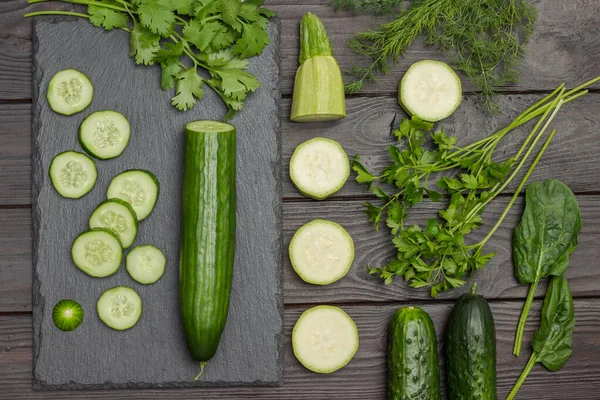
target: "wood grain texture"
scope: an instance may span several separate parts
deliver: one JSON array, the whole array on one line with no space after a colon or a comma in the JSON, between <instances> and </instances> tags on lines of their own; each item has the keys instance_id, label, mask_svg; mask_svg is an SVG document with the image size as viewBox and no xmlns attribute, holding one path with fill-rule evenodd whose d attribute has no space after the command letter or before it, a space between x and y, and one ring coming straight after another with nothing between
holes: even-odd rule
<instances>
[{"instance_id":1,"label":"wood grain texture","mask_svg":"<svg viewBox=\"0 0 600 400\"><path fill-rule=\"evenodd\" d=\"M394 311L403 304L395 303L384 305L366 305L342 306L356 322L359 331L360 345L355 358L344 368L332 374L316 374L304 369L294 357L290 341L291 329L305 307L287 307L285 314L285 378L283 387L273 388L237 388L117 391L36 392L31 391L31 320L29 316L7 317L0 316L0 392L9 394L10 399L108 399L165 399L169 398L188 399L206 398L215 399L363 399L376 400L385 398L386 366L386 336L387 326ZM571 393L576 393L578 400L599 398L594 384L600 380L600 359L594 355L600 353L600 338L597 334L600 323L600 303L590 300L576 300L575 305L576 325L574 333L573 356L560 371L551 373L539 365L535 367L519 393L519 400L565 400L565 387ZM519 358L512 356L511 351L521 302L491 302L497 333L498 398L504 398L518 377L530 353L530 340L539 323L540 301L535 301L526 329L523 355ZM430 314L435 324L441 352L443 348L443 333L452 303L417 304ZM445 377L442 381L445 391Z\"/></svg>"},{"instance_id":2,"label":"wood grain texture","mask_svg":"<svg viewBox=\"0 0 600 400\"><path fill-rule=\"evenodd\" d=\"M330 201L326 202L285 202L283 209L284 239L285 248L284 261L284 302L288 304L327 302L331 303L405 301L412 299L431 300L428 291L409 288L404 281L398 279L393 284L385 286L378 278L367 273L365 265L380 266L395 255L387 229L383 225L380 232L375 232L362 212L361 201ZM303 224L315 218L326 218L339 223L347 229L355 243L355 261L347 276L332 285L318 286L307 284L298 277L290 265L287 248L294 232ZM4 255L0 260L0 282L11 282L8 286L0 285L0 312L31 311L30 285L31 277L30 210L26 209L0 210L0 219L7 221L0 226L0 253ZM600 257L600 248L596 245L600 240L600 196L578 196L583 220L583 229L579 237L579 247L571 257L570 267L566 274L571 284L574 296L600 296L600 271L597 261ZM486 269L478 272L474 280L480 284L480 292L490 299L506 299L525 298L528 289L527 285L520 285L514 277L511 258L510 237L521 215L524 202L520 197L507 218L486 246L486 251L498 253ZM508 198L502 198L491 203L484 216L484 221L491 223L497 219L507 203ZM410 223L421 222L435 213L435 204L429 203L413 211ZM454 298L465 292L466 288L439 295L443 299ZM474 240L481 239L487 230L483 229L472 236ZM544 282L538 291L538 297L543 296Z\"/></svg>"},{"instance_id":3,"label":"wood grain texture","mask_svg":"<svg viewBox=\"0 0 600 400\"><path fill-rule=\"evenodd\" d=\"M362 97L347 100L348 118L338 122L314 124L299 124L289 122L288 117L292 101L284 98L281 102L282 122L283 196L287 199L298 199L302 197L289 180L289 160L297 145L315 136L324 136L340 141L350 158L359 153L366 165L375 172L381 171L389 162L387 146L397 142L390 132L392 121L397 125L404 115L394 98L374 98ZM563 107L552 125L558 132L534 173L532 179L557 178L579 193L600 191L600 165L596 162L600 149L600 140L596 137L600 131L600 94L591 93L580 99ZM31 130L31 109L29 104L0 104L0 138L3 144L0 148L0 204L30 204L31 172L30 156ZM443 122L446 131L459 137L460 143L467 144L486 136L510 123L518 114L539 99L540 95L503 95L498 98L506 110L506 116L489 116L473 104L475 96L466 96L461 107L450 117ZM509 156L515 153L532 126L530 123L506 137L498 148L498 154ZM357 184L352 173L347 183L334 197L339 198L369 195L365 188ZM75 134L75 132L56 132L57 135ZM514 190L517 185L517 181L508 188Z\"/></svg>"},{"instance_id":4,"label":"wood grain texture","mask_svg":"<svg viewBox=\"0 0 600 400\"><path fill-rule=\"evenodd\" d=\"M600 14L600 3L594 0L576 0L565 2L550 0L535 0L539 13L539 18L521 66L521 78L519 83L503 88L504 91L551 90L561 82L573 85L596 76L599 72L595 67L600 61L600 38L597 21ZM295 0L266 0L264 5L277 12L282 21L282 44L281 48L282 64L282 93L291 93L295 74L298 64L298 26L300 17L309 10L322 18L333 46L335 55L343 70L347 70L354 64L365 65L368 60L353 53L347 46L347 42L354 32L373 28L391 17L357 16L350 12L333 10L328 4L330 0L319 0L303 1L301 6ZM30 21L21 17L28 11L53 8L70 8L62 4L28 5L22 0L11 0L0 2L0 24L3 28L0 34L0 78L6 77L11 79L0 79L0 99L31 99L31 38ZM387 75L381 76L378 83L367 85L363 94L395 94L399 78L415 60L433 58L447 61L447 57L434 47L427 47L419 39L398 62L397 66ZM462 79L466 93L476 89L463 74Z\"/></svg>"}]
</instances>

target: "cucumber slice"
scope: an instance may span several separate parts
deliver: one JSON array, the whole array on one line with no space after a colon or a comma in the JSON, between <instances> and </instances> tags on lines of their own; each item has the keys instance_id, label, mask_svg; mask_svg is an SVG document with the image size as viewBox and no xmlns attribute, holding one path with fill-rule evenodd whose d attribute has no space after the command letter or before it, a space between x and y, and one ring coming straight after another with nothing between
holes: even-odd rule
<instances>
[{"instance_id":1,"label":"cucumber slice","mask_svg":"<svg viewBox=\"0 0 600 400\"><path fill-rule=\"evenodd\" d=\"M90 276L99 278L109 276L117 271L122 259L122 246L118 237L109 230L100 228L91 229L79 235L75 240L72 247L72 258L77 267Z\"/></svg>"},{"instance_id":2,"label":"cucumber slice","mask_svg":"<svg viewBox=\"0 0 600 400\"><path fill-rule=\"evenodd\" d=\"M301 364L310 370L319 373L331 373L343 367L354 357L359 345L358 331L354 322L342 309L332 306L321 305L306 310L297 321L292 332L292 343L294 354Z\"/></svg>"},{"instance_id":3,"label":"cucumber slice","mask_svg":"<svg viewBox=\"0 0 600 400\"><path fill-rule=\"evenodd\" d=\"M74 199L82 197L92 189L97 179L97 171L93 160L86 155L82 153L71 151L66 151L55 156L51 163L49 171L50 178L55 189L61 196Z\"/></svg>"},{"instance_id":4,"label":"cucumber slice","mask_svg":"<svg viewBox=\"0 0 600 400\"><path fill-rule=\"evenodd\" d=\"M123 248L127 248L131 246L136 237L138 229L138 222L135 212L129 204L119 199L110 199L101 203L92 214L89 220L89 228L106 228L119 237Z\"/></svg>"},{"instance_id":5,"label":"cucumber slice","mask_svg":"<svg viewBox=\"0 0 600 400\"><path fill-rule=\"evenodd\" d=\"M346 275L352 264L354 257L354 247L353 240L344 228L335 222L318 219L304 225L296 231L289 245L289 253L292 265L297 274L306 282L318 285L326 285L334 282Z\"/></svg>"},{"instance_id":6,"label":"cucumber slice","mask_svg":"<svg viewBox=\"0 0 600 400\"><path fill-rule=\"evenodd\" d=\"M320 137L316 137L305 142L299 145L295 150L290 161L290 177L295 186L304 195L319 200L324 199L341 189L348 177L350 172L350 164L346 153L339 143L333 140Z\"/></svg>"},{"instance_id":7,"label":"cucumber slice","mask_svg":"<svg viewBox=\"0 0 600 400\"><path fill-rule=\"evenodd\" d=\"M128 170L118 175L112 179L107 191L107 199L115 198L120 199L130 204L137 216L138 221L145 219L152 211L157 200L159 192L159 183L155 176L150 172L146 170Z\"/></svg>"},{"instance_id":8,"label":"cucumber slice","mask_svg":"<svg viewBox=\"0 0 600 400\"><path fill-rule=\"evenodd\" d=\"M413 115L425 121L434 122L441 120L451 115L461 103L462 93L461 81L452 68L442 62L430 60L423 60L412 65L401 80L399 90L399 103L408 114Z\"/></svg>"},{"instance_id":9,"label":"cucumber slice","mask_svg":"<svg viewBox=\"0 0 600 400\"><path fill-rule=\"evenodd\" d=\"M66 69L56 73L50 81L48 86L47 97L48 102L52 110L60 114L66 115L70 115L83 111L91 102L93 97L94 89L92 84L86 75L74 69Z\"/></svg>"},{"instance_id":10,"label":"cucumber slice","mask_svg":"<svg viewBox=\"0 0 600 400\"><path fill-rule=\"evenodd\" d=\"M138 321L142 312L142 300L135 290L122 286L118 286L107 290L99 297L97 304L97 310L100 320L109 327L116 330L126 330L132 328Z\"/></svg>"},{"instance_id":11,"label":"cucumber slice","mask_svg":"<svg viewBox=\"0 0 600 400\"><path fill-rule=\"evenodd\" d=\"M73 331L82 323L84 316L84 311L80 304L73 300L66 299L60 301L54 306L52 315L55 326L62 331Z\"/></svg>"},{"instance_id":12,"label":"cucumber slice","mask_svg":"<svg viewBox=\"0 0 600 400\"><path fill-rule=\"evenodd\" d=\"M159 280L164 273L166 264L166 259L161 250L154 246L150 245L142 245L134 248L126 255L126 269L134 280L142 284L151 284Z\"/></svg>"},{"instance_id":13,"label":"cucumber slice","mask_svg":"<svg viewBox=\"0 0 600 400\"><path fill-rule=\"evenodd\" d=\"M118 112L110 110L101 111L95 112L84 119L79 128L79 140L82 147L87 153L96 158L104 160L114 158L120 155L126 147L130 138L130 126L129 122L125 116Z\"/></svg>"}]
</instances>

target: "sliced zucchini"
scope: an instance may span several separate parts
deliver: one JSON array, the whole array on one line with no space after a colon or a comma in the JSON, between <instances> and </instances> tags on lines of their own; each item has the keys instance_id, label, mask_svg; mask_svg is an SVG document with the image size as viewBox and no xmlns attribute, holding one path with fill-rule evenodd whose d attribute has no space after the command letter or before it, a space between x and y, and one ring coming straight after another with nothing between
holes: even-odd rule
<instances>
[{"instance_id":1,"label":"sliced zucchini","mask_svg":"<svg viewBox=\"0 0 600 400\"><path fill-rule=\"evenodd\" d=\"M95 164L92 159L82 153L71 151L66 151L55 156L51 163L49 173L53 186L60 195L67 198L81 198L93 188L97 178L97 172Z\"/></svg>"},{"instance_id":2,"label":"sliced zucchini","mask_svg":"<svg viewBox=\"0 0 600 400\"><path fill-rule=\"evenodd\" d=\"M123 248L127 248L131 246L136 237L138 229L138 222L135 212L129 204L122 200L118 199L108 199L100 204L92 214L89 220L89 228L106 228L119 237Z\"/></svg>"},{"instance_id":3,"label":"sliced zucchini","mask_svg":"<svg viewBox=\"0 0 600 400\"><path fill-rule=\"evenodd\" d=\"M462 101L462 90L461 81L451 67L442 62L430 60L423 60L412 65L401 80L399 90L399 103L408 114L413 115L425 121L434 122L441 120L449 116L455 111Z\"/></svg>"},{"instance_id":4,"label":"sliced zucchini","mask_svg":"<svg viewBox=\"0 0 600 400\"><path fill-rule=\"evenodd\" d=\"M116 235L107 229L99 228L95 228L82 233L75 240L72 247L72 258L77 267L90 276L99 278L111 275L117 271L120 265L122 258L122 246L120 241Z\"/></svg>"},{"instance_id":5,"label":"sliced zucchini","mask_svg":"<svg viewBox=\"0 0 600 400\"><path fill-rule=\"evenodd\" d=\"M304 195L319 200L324 199L341 189L348 177L350 172L350 164L346 153L339 143L334 140L320 137L316 137L305 142L299 145L295 150L290 161L290 178L298 190Z\"/></svg>"},{"instance_id":6,"label":"sliced zucchini","mask_svg":"<svg viewBox=\"0 0 600 400\"><path fill-rule=\"evenodd\" d=\"M353 240L344 228L335 222L318 219L304 225L296 231L289 245L289 253L292 265L297 274L306 282L318 285L326 285L334 282L346 275L352 264L354 257L354 247Z\"/></svg>"},{"instance_id":7,"label":"sliced zucchini","mask_svg":"<svg viewBox=\"0 0 600 400\"><path fill-rule=\"evenodd\" d=\"M73 331L82 323L84 316L84 310L78 302L68 299L59 301L54 307L52 315L55 326L62 331Z\"/></svg>"},{"instance_id":8,"label":"sliced zucchini","mask_svg":"<svg viewBox=\"0 0 600 400\"><path fill-rule=\"evenodd\" d=\"M359 345L358 331L354 322L342 309L332 306L321 305L306 310L297 321L292 332L292 343L294 354L299 361L309 370L319 373L331 373L343 367L354 357Z\"/></svg>"},{"instance_id":9,"label":"sliced zucchini","mask_svg":"<svg viewBox=\"0 0 600 400\"><path fill-rule=\"evenodd\" d=\"M107 194L107 199L115 198L120 199L130 204L137 216L138 222L144 219L150 214L154 207L158 197L159 191L159 184L157 178L150 172L146 170L128 170L114 177L108 187Z\"/></svg>"},{"instance_id":10,"label":"sliced zucchini","mask_svg":"<svg viewBox=\"0 0 600 400\"><path fill-rule=\"evenodd\" d=\"M86 75L74 69L66 69L56 73L50 81L48 86L47 97L48 102L52 110L60 114L66 115L70 115L83 111L91 102L93 97L94 89L92 84Z\"/></svg>"},{"instance_id":11,"label":"sliced zucchini","mask_svg":"<svg viewBox=\"0 0 600 400\"><path fill-rule=\"evenodd\" d=\"M160 279L164 273L166 264L166 259L162 251L156 247L151 245L140 245L130 250L126 257L126 269L134 280L142 284L150 284L154 283Z\"/></svg>"},{"instance_id":12,"label":"sliced zucchini","mask_svg":"<svg viewBox=\"0 0 600 400\"><path fill-rule=\"evenodd\" d=\"M132 328L138 321L142 312L142 300L135 290L122 286L118 286L107 290L101 295L97 302L97 310L100 320L109 327L116 330L126 330Z\"/></svg>"},{"instance_id":13,"label":"sliced zucchini","mask_svg":"<svg viewBox=\"0 0 600 400\"><path fill-rule=\"evenodd\" d=\"M109 110L95 112L84 119L79 128L79 140L82 147L88 154L96 158L104 160L114 158L120 155L126 147L130 138L130 126L129 122L125 116L118 112Z\"/></svg>"}]
</instances>

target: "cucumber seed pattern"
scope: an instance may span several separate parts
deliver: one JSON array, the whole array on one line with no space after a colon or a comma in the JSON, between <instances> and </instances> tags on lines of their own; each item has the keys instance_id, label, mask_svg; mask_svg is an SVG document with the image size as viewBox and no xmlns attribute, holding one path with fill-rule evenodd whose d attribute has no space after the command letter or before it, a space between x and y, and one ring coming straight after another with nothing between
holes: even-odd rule
<instances>
[{"instance_id":1,"label":"cucumber seed pattern","mask_svg":"<svg viewBox=\"0 0 600 400\"><path fill-rule=\"evenodd\" d=\"M85 246L85 254L86 266L91 269L104 263L112 261L115 259L115 255L112 249L104 241L97 239L91 239Z\"/></svg>"},{"instance_id":2,"label":"cucumber seed pattern","mask_svg":"<svg viewBox=\"0 0 600 400\"><path fill-rule=\"evenodd\" d=\"M88 177L82 166L80 162L74 161L69 161L66 166L61 169L59 173L59 181L63 186L70 187L79 188L83 186L86 182Z\"/></svg>"},{"instance_id":3,"label":"cucumber seed pattern","mask_svg":"<svg viewBox=\"0 0 600 400\"><path fill-rule=\"evenodd\" d=\"M112 300L111 313L112 317L115 318L127 317L131 315L135 308L132 302L128 300L126 296L122 294L117 294L119 295L114 296Z\"/></svg>"},{"instance_id":4,"label":"cucumber seed pattern","mask_svg":"<svg viewBox=\"0 0 600 400\"><path fill-rule=\"evenodd\" d=\"M93 137L93 141L94 145L100 148L105 148L114 146L120 143L122 139L122 136L116 125L113 120L103 117L95 124L95 129Z\"/></svg>"},{"instance_id":5,"label":"cucumber seed pattern","mask_svg":"<svg viewBox=\"0 0 600 400\"><path fill-rule=\"evenodd\" d=\"M133 206L139 207L145 203L147 199L147 194L146 192L139 183L133 180L126 180L122 185L120 189L118 197Z\"/></svg>"},{"instance_id":6,"label":"cucumber seed pattern","mask_svg":"<svg viewBox=\"0 0 600 400\"><path fill-rule=\"evenodd\" d=\"M128 227L127 220L121 215L112 211L106 211L100 215L100 221L103 226L110 230L115 234L120 235L127 231Z\"/></svg>"},{"instance_id":7,"label":"cucumber seed pattern","mask_svg":"<svg viewBox=\"0 0 600 400\"><path fill-rule=\"evenodd\" d=\"M80 101L83 84L80 79L74 78L67 81L63 81L56 85L56 92L66 103L70 105L78 103Z\"/></svg>"},{"instance_id":8,"label":"cucumber seed pattern","mask_svg":"<svg viewBox=\"0 0 600 400\"><path fill-rule=\"evenodd\" d=\"M155 257L153 257L150 251L145 251L139 258L139 266L143 271L148 272L152 272L154 271L156 267L154 263L154 261Z\"/></svg>"}]
</instances>

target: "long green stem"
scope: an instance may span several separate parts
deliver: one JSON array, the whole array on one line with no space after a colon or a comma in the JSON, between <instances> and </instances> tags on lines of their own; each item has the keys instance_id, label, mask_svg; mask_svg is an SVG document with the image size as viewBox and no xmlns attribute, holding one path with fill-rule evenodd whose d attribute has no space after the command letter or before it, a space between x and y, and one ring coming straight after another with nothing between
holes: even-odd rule
<instances>
[{"instance_id":1,"label":"long green stem","mask_svg":"<svg viewBox=\"0 0 600 400\"><path fill-rule=\"evenodd\" d=\"M66 3L84 5L91 5L100 7L114 10L124 12L128 11L125 9L111 4L99 2L91 0L28 0L28 4L33 4L47 2L56 1Z\"/></svg>"},{"instance_id":2,"label":"long green stem","mask_svg":"<svg viewBox=\"0 0 600 400\"><path fill-rule=\"evenodd\" d=\"M77 17L85 18L89 19L91 17L87 14L79 13L75 12L63 11L41 11L37 12L34 12L25 14L24 16L25 18L39 16L60 15L70 16Z\"/></svg>"},{"instance_id":3,"label":"long green stem","mask_svg":"<svg viewBox=\"0 0 600 400\"><path fill-rule=\"evenodd\" d=\"M468 246L469 248L482 247L488 241L498 228L501 224L511 208L527 181L534 169L537 164L546 150L556 132L554 129L550 134L543 146L518 187L502 214L494 226L482 241L477 244L472 246Z\"/></svg>"},{"instance_id":4,"label":"long green stem","mask_svg":"<svg viewBox=\"0 0 600 400\"><path fill-rule=\"evenodd\" d=\"M513 350L513 354L518 357L520 354L526 321L535 296L539 280L535 280L531 285L529 289L527 298L525 303L519 320L515 337L515 341Z\"/></svg>"},{"instance_id":5,"label":"long green stem","mask_svg":"<svg viewBox=\"0 0 600 400\"><path fill-rule=\"evenodd\" d=\"M515 397L518 391L524 382L538 360L538 356L536 352L533 352L525 368L514 386L508 396L506 400L513 400Z\"/></svg>"}]
</instances>

